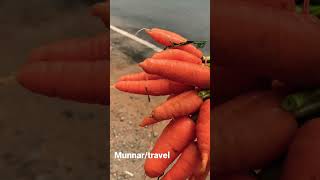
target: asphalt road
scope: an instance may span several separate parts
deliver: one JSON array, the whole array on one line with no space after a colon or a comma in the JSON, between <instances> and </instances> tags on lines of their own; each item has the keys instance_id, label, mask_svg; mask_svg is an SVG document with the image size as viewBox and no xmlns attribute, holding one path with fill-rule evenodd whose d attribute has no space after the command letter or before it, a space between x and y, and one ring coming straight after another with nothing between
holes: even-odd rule
<instances>
[{"instance_id":1,"label":"asphalt road","mask_svg":"<svg viewBox=\"0 0 320 180\"><path fill-rule=\"evenodd\" d=\"M176 1L164 0L159 1L157 0L117 0L115 1L111 1L110 5L111 15L111 24L121 28L131 33L134 33L138 30L145 27L149 28L152 27L159 27L172 30L181 34L191 40L210 40L210 0L174 0ZM207 54L210 49L209 42L204 50ZM149 40L144 34L138 34L141 38Z\"/></svg>"}]
</instances>

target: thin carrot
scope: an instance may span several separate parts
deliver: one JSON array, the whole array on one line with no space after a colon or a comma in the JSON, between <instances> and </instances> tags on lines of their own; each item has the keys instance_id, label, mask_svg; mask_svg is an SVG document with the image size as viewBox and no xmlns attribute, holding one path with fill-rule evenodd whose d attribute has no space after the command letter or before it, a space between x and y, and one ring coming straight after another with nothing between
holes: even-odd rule
<instances>
[{"instance_id":1,"label":"thin carrot","mask_svg":"<svg viewBox=\"0 0 320 180\"><path fill-rule=\"evenodd\" d=\"M195 169L195 170L190 178L190 180L205 180L208 175L210 171L210 162L205 171L206 172L201 172L201 159L199 156L199 160L200 162Z\"/></svg>"},{"instance_id":2,"label":"thin carrot","mask_svg":"<svg viewBox=\"0 0 320 180\"><path fill-rule=\"evenodd\" d=\"M191 176L197 164L200 164L200 161L198 157L200 156L200 153L197 146L194 142L192 142L185 148L181 154L181 155L177 161L173 166L166 174L162 179L163 180L182 180L186 179Z\"/></svg>"},{"instance_id":3,"label":"thin carrot","mask_svg":"<svg viewBox=\"0 0 320 180\"><path fill-rule=\"evenodd\" d=\"M102 3L97 3L92 6L91 9L91 14L94 16L98 16L103 21L105 25L109 25L110 19L108 15L109 7L108 8L109 4L110 3L104 2L100 2Z\"/></svg>"},{"instance_id":4,"label":"thin carrot","mask_svg":"<svg viewBox=\"0 0 320 180\"><path fill-rule=\"evenodd\" d=\"M178 95L179 94L172 94L168 96L167 99L168 100Z\"/></svg>"},{"instance_id":5,"label":"thin carrot","mask_svg":"<svg viewBox=\"0 0 320 180\"><path fill-rule=\"evenodd\" d=\"M199 96L197 91L192 90L190 91L184 92L166 101L154 109L152 113L152 117L158 121L165 120L173 118L177 118L182 116L189 115L197 111L200 107L203 102L202 98Z\"/></svg>"},{"instance_id":6,"label":"thin carrot","mask_svg":"<svg viewBox=\"0 0 320 180\"><path fill-rule=\"evenodd\" d=\"M258 77L248 72L242 70L242 68L234 67L230 68L230 67L215 66L217 65L213 64L212 69L214 73L213 80L214 84L212 88L214 88L214 92L213 97L214 101L213 105L216 106L225 102L235 97L245 93L261 89L266 89L270 88L271 80Z\"/></svg>"},{"instance_id":7,"label":"thin carrot","mask_svg":"<svg viewBox=\"0 0 320 180\"><path fill-rule=\"evenodd\" d=\"M213 167L214 173L218 175L249 171L253 169L259 169L265 167L285 153L299 125L293 115L282 109L280 105L284 95L271 91L250 92L251 93L236 97L214 108L213 109L213 125L212 134L213 142L211 151L213 151Z\"/></svg>"},{"instance_id":8,"label":"thin carrot","mask_svg":"<svg viewBox=\"0 0 320 180\"><path fill-rule=\"evenodd\" d=\"M310 180L315 179L313 180L319 179L320 175L319 166L320 168L320 155L319 157L320 149L320 142L319 140L320 136L319 132L320 128L320 118L315 118L305 123L302 127L298 129L288 149L288 153L283 167L283 173L280 179L283 180Z\"/></svg>"},{"instance_id":9,"label":"thin carrot","mask_svg":"<svg viewBox=\"0 0 320 180\"><path fill-rule=\"evenodd\" d=\"M186 84L193 85L202 88L209 88L210 86L210 68L206 66L202 65L193 64L191 63L173 60L161 59L155 59L149 58L138 65L143 68L145 72L152 74L156 74L163 77L168 79Z\"/></svg>"},{"instance_id":10,"label":"thin carrot","mask_svg":"<svg viewBox=\"0 0 320 180\"><path fill-rule=\"evenodd\" d=\"M32 50L28 59L28 62L43 61L92 61L107 60L109 57L109 43L107 33L103 33L96 36L92 38L80 38L60 41Z\"/></svg>"},{"instance_id":11,"label":"thin carrot","mask_svg":"<svg viewBox=\"0 0 320 180\"><path fill-rule=\"evenodd\" d=\"M214 27L212 31L214 41L213 48L215 51L215 64L233 67L240 67L244 70L266 78L276 79L290 86L297 86L300 88L308 88L317 87L320 82L320 76L317 75L319 71L320 61L319 62L320 54L319 52L320 40L319 28L320 20L311 15L301 14L295 13L295 0L272 1L278 4L278 8L269 7L260 2L264 1L254 1L257 3L237 0L216 0L214 8L215 15L213 17ZM291 8L287 9L280 8L284 5ZM308 6L305 6L306 11Z\"/></svg>"},{"instance_id":12,"label":"thin carrot","mask_svg":"<svg viewBox=\"0 0 320 180\"><path fill-rule=\"evenodd\" d=\"M150 125L158 122L158 121L151 117L145 117L141 123L139 125L140 127L144 127L148 125Z\"/></svg>"},{"instance_id":13,"label":"thin carrot","mask_svg":"<svg viewBox=\"0 0 320 180\"><path fill-rule=\"evenodd\" d=\"M204 172L208 164L207 165L210 155L210 99L208 99L201 105L199 115L197 120L196 129L196 133L198 144L201 154L202 160L201 171Z\"/></svg>"},{"instance_id":14,"label":"thin carrot","mask_svg":"<svg viewBox=\"0 0 320 180\"><path fill-rule=\"evenodd\" d=\"M157 28L153 28L151 29L147 29L145 30L150 36L152 38L157 42L165 46L170 46L174 43L182 43L187 41L187 39L183 37L182 36L170 31ZM199 58L203 57L203 53L193 45L191 44L187 44L187 45L176 47L178 49L186 51L192 54L193 54Z\"/></svg>"},{"instance_id":15,"label":"thin carrot","mask_svg":"<svg viewBox=\"0 0 320 180\"><path fill-rule=\"evenodd\" d=\"M119 79L119 81L134 81L147 80L151 80L162 79L162 77L157 75L150 74L143 72L138 72L140 73L135 73L122 76Z\"/></svg>"},{"instance_id":16,"label":"thin carrot","mask_svg":"<svg viewBox=\"0 0 320 180\"><path fill-rule=\"evenodd\" d=\"M126 92L138 94L151 95L156 96L167 95L176 93L180 93L193 88L192 86L185 85L180 83L165 79L158 79L156 80L152 80L132 81L120 81L115 84L115 87L119 90Z\"/></svg>"},{"instance_id":17,"label":"thin carrot","mask_svg":"<svg viewBox=\"0 0 320 180\"><path fill-rule=\"evenodd\" d=\"M166 127L156 142L154 147L151 153L170 153L170 158L147 158L144 165L145 173L150 177L158 177L162 175L170 164L174 161L187 145L194 140L195 136L195 124L190 118L186 117L181 117L170 122Z\"/></svg>"},{"instance_id":18,"label":"thin carrot","mask_svg":"<svg viewBox=\"0 0 320 180\"><path fill-rule=\"evenodd\" d=\"M144 118L140 125L142 127L149 125L154 124L161 121L179 117L192 114L193 112L197 111L200 107L203 101L202 98L203 95L198 95L200 94L195 91L187 91L167 99L167 101L163 103L154 109L151 116L152 117Z\"/></svg>"},{"instance_id":19,"label":"thin carrot","mask_svg":"<svg viewBox=\"0 0 320 180\"><path fill-rule=\"evenodd\" d=\"M168 49L163 51L155 53L151 58L156 59L169 59L183 61L198 64L202 64L202 60L196 56L192 54L182 50L176 49Z\"/></svg>"},{"instance_id":20,"label":"thin carrot","mask_svg":"<svg viewBox=\"0 0 320 180\"><path fill-rule=\"evenodd\" d=\"M69 62L60 62L38 61L40 62L29 63L23 66L17 77L17 79L20 84L34 92L46 95L52 97L59 97L66 99L76 100L82 102L90 103L109 104L109 88L107 82L109 74L108 69L109 63L106 61L87 62L87 61L75 63Z\"/></svg>"}]
</instances>

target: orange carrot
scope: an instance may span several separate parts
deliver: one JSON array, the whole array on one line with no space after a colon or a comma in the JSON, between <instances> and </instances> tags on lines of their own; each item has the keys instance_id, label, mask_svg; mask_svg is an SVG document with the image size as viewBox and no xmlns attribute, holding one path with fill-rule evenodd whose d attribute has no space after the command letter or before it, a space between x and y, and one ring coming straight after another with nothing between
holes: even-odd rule
<instances>
[{"instance_id":1,"label":"orange carrot","mask_svg":"<svg viewBox=\"0 0 320 180\"><path fill-rule=\"evenodd\" d=\"M216 0L214 9L215 15L213 19L214 25L212 37L214 39L213 48L215 52L215 64L233 67L241 67L242 70L254 73L258 76L279 80L290 86L298 86L298 88L309 88L318 87L320 80L320 76L316 75L319 71L320 61L320 55L319 51L320 41L320 34L319 32L320 20L311 15L301 14L295 12L295 0L280 0L271 2L278 3L279 8L266 6L263 2L267 1L255 1L256 3L246 0ZM300 62L303 58L303 63ZM275 34L279 35L277 38Z\"/></svg>"},{"instance_id":2,"label":"orange carrot","mask_svg":"<svg viewBox=\"0 0 320 180\"><path fill-rule=\"evenodd\" d=\"M205 180L208 175L210 171L210 166L208 166L208 167L203 174L202 174L198 176L197 175L195 180Z\"/></svg>"},{"instance_id":3,"label":"orange carrot","mask_svg":"<svg viewBox=\"0 0 320 180\"><path fill-rule=\"evenodd\" d=\"M172 94L168 96L167 99L168 100L178 95L176 94Z\"/></svg>"},{"instance_id":4,"label":"orange carrot","mask_svg":"<svg viewBox=\"0 0 320 180\"><path fill-rule=\"evenodd\" d=\"M197 146L194 142L192 142L185 148L181 154L181 155L177 161L173 166L162 179L163 180L182 180L186 179L191 176L197 164L200 164L200 159L198 158L200 155L200 153Z\"/></svg>"},{"instance_id":5,"label":"orange carrot","mask_svg":"<svg viewBox=\"0 0 320 180\"><path fill-rule=\"evenodd\" d=\"M110 22L109 18L110 19L108 15L109 7L108 8L109 4L110 3L103 2L101 3L97 3L93 5L91 9L91 13L93 16L97 16L97 17L101 18L101 19L104 23L105 25L109 25L109 20Z\"/></svg>"},{"instance_id":6,"label":"orange carrot","mask_svg":"<svg viewBox=\"0 0 320 180\"><path fill-rule=\"evenodd\" d=\"M120 77L119 81L134 81L147 80L151 80L162 79L162 77L157 75L150 74L143 72L138 72L140 73L136 73L125 75Z\"/></svg>"},{"instance_id":7,"label":"orange carrot","mask_svg":"<svg viewBox=\"0 0 320 180\"><path fill-rule=\"evenodd\" d=\"M38 61L40 62L29 63L23 66L17 77L18 82L27 88L34 92L54 97L55 96L67 99L76 100L82 102L90 103L109 104L109 85L107 84L109 77L108 69L109 63L106 61L87 62L87 61L75 63L69 62L58 62Z\"/></svg>"},{"instance_id":8,"label":"orange carrot","mask_svg":"<svg viewBox=\"0 0 320 180\"><path fill-rule=\"evenodd\" d=\"M43 61L90 61L107 60L109 57L109 43L107 33L103 33L92 38L80 38L60 41L38 48L34 49L31 53L28 59L28 62Z\"/></svg>"},{"instance_id":9,"label":"orange carrot","mask_svg":"<svg viewBox=\"0 0 320 180\"><path fill-rule=\"evenodd\" d=\"M320 175L319 166L320 168L320 159L319 155L320 151L320 140L319 142L320 134L319 135L320 127L320 118L314 118L316 119L311 119L299 128L295 134L295 136L292 141L288 149L288 153L284 165L282 177L279 179L284 180L313 180L319 179Z\"/></svg>"},{"instance_id":10,"label":"orange carrot","mask_svg":"<svg viewBox=\"0 0 320 180\"><path fill-rule=\"evenodd\" d=\"M150 125L158 122L158 121L151 117L145 117L141 123L139 125L140 127L144 127L148 125Z\"/></svg>"},{"instance_id":11,"label":"orange carrot","mask_svg":"<svg viewBox=\"0 0 320 180\"><path fill-rule=\"evenodd\" d=\"M177 118L183 116L189 115L197 111L200 107L203 102L202 98L199 96L197 91L192 90L190 91L184 92L168 100L157 107L153 110L152 115L153 118L159 121L173 118Z\"/></svg>"},{"instance_id":12,"label":"orange carrot","mask_svg":"<svg viewBox=\"0 0 320 180\"><path fill-rule=\"evenodd\" d=\"M205 171L206 172L201 172L201 159L199 156L199 162L200 162L195 169L195 170L190 178L190 180L205 180L208 175L208 174L210 170L210 162Z\"/></svg>"},{"instance_id":13,"label":"orange carrot","mask_svg":"<svg viewBox=\"0 0 320 180\"><path fill-rule=\"evenodd\" d=\"M174 161L187 145L194 140L195 136L195 124L190 118L186 117L181 117L170 122L166 127L156 142L154 147L151 153L170 153L169 158L156 158L152 157L146 159L144 167L146 175L150 177L157 177L162 175L170 164Z\"/></svg>"},{"instance_id":14,"label":"orange carrot","mask_svg":"<svg viewBox=\"0 0 320 180\"><path fill-rule=\"evenodd\" d=\"M138 65L144 69L145 72L152 74L156 74L163 77L168 79L186 84L193 85L202 88L209 88L210 86L210 68L206 66L202 65L198 65L186 62L178 61L174 60L160 59L155 59L149 58L147 59Z\"/></svg>"},{"instance_id":15,"label":"orange carrot","mask_svg":"<svg viewBox=\"0 0 320 180\"><path fill-rule=\"evenodd\" d=\"M271 80L258 77L246 71L243 71L242 68L234 67L230 68L228 67L216 66L213 62L212 69L214 73L213 79L214 85L211 84L212 88L214 88L214 92L213 96L214 102L214 106L221 104L235 97L245 93L261 89L270 89Z\"/></svg>"},{"instance_id":16,"label":"orange carrot","mask_svg":"<svg viewBox=\"0 0 320 180\"><path fill-rule=\"evenodd\" d=\"M177 100L173 100L173 102L171 102L166 105L163 105L166 103L164 103L161 105L157 108L154 110L156 115L154 116L158 116L160 110L161 112L162 107L159 107L161 106L165 106L165 107L170 109L170 111L174 111L174 109L171 109L170 106L171 106L170 104L176 105L176 102L174 101L181 102L181 104L185 103L180 99L184 99L187 94L188 96L188 93L184 92L186 93L178 94L173 94L168 97L167 101L171 100L175 97L180 96ZM144 118L140 124L141 127L144 127L149 125L154 124L160 121L170 119L172 118L169 113L165 118L168 118L166 119L162 119L165 117L160 117L160 119L156 119L153 117L148 117ZM189 112L196 111L197 106L194 107L190 107L194 109L189 110L186 110L187 112L181 114L176 116L176 117L181 116L188 115L192 113L187 113ZM197 99L198 101L198 97L194 96L193 97L195 100L195 102L198 102ZM200 104L203 101L201 100L199 102ZM184 102L186 103L191 103L189 102ZM172 114L176 114L178 113L174 113ZM172 112L167 112L170 113ZM200 105L199 106L200 108Z\"/></svg>"},{"instance_id":17,"label":"orange carrot","mask_svg":"<svg viewBox=\"0 0 320 180\"><path fill-rule=\"evenodd\" d=\"M180 83L165 79L158 79L156 80L152 80L132 81L120 81L115 84L115 87L119 90L126 92L138 94L151 95L156 96L167 95L175 93L180 93L193 88L192 86L185 85Z\"/></svg>"},{"instance_id":18,"label":"orange carrot","mask_svg":"<svg viewBox=\"0 0 320 180\"><path fill-rule=\"evenodd\" d=\"M146 31L150 36L153 39L160 44L164 45L165 46L170 46L174 44L172 43L182 43L188 41L185 38L173 32L157 28L154 28L150 29L146 29ZM187 45L176 47L178 49L186 51L192 54L193 54L199 58L203 57L203 53L193 45L191 44L189 44Z\"/></svg>"},{"instance_id":19,"label":"orange carrot","mask_svg":"<svg viewBox=\"0 0 320 180\"><path fill-rule=\"evenodd\" d=\"M199 115L197 120L196 129L196 133L198 144L201 154L202 160L201 171L204 172L207 166L208 161L210 158L209 159L210 153L210 99L208 99L201 105Z\"/></svg>"},{"instance_id":20,"label":"orange carrot","mask_svg":"<svg viewBox=\"0 0 320 180\"><path fill-rule=\"evenodd\" d=\"M155 53L151 58L156 59L169 59L183 61L198 64L202 64L202 60L194 55L185 51L177 49L168 49L163 51Z\"/></svg>"},{"instance_id":21,"label":"orange carrot","mask_svg":"<svg viewBox=\"0 0 320 180\"><path fill-rule=\"evenodd\" d=\"M262 168L268 165L274 160L282 156L286 151L297 129L297 122L293 115L283 110L280 105L284 96L273 91L262 91L260 92L254 92L236 97L214 108L213 109L213 126L211 138L213 138L213 142L211 151L213 152L213 167L214 173L218 175L242 172Z\"/></svg>"}]
</instances>

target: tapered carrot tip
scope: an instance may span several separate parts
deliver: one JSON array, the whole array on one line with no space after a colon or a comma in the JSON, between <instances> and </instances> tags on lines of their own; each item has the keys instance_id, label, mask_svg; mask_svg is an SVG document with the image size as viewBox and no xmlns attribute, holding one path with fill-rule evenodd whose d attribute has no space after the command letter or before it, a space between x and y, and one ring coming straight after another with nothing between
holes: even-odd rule
<instances>
[{"instance_id":1,"label":"tapered carrot tip","mask_svg":"<svg viewBox=\"0 0 320 180\"><path fill-rule=\"evenodd\" d=\"M158 122L158 121L151 117L145 117L142 122L141 122L139 126L141 127L145 127L145 126L153 124Z\"/></svg>"},{"instance_id":2,"label":"tapered carrot tip","mask_svg":"<svg viewBox=\"0 0 320 180\"><path fill-rule=\"evenodd\" d=\"M34 69L32 64L30 65L25 65L21 68L16 77L17 81L23 86L33 91L37 90L36 85L38 84L37 82L39 78L36 77L40 77L39 76ZM39 69L41 69L40 67Z\"/></svg>"},{"instance_id":3,"label":"tapered carrot tip","mask_svg":"<svg viewBox=\"0 0 320 180\"><path fill-rule=\"evenodd\" d=\"M150 34L152 30L150 29L144 28L146 29L144 29L146 33Z\"/></svg>"},{"instance_id":4,"label":"tapered carrot tip","mask_svg":"<svg viewBox=\"0 0 320 180\"><path fill-rule=\"evenodd\" d=\"M141 62L140 61L139 66L143 68L145 66L145 62L143 62L145 61Z\"/></svg>"},{"instance_id":5,"label":"tapered carrot tip","mask_svg":"<svg viewBox=\"0 0 320 180\"><path fill-rule=\"evenodd\" d=\"M206 167L207 167L209 157L207 153L204 153L202 156L202 160L200 172L203 173L206 171Z\"/></svg>"},{"instance_id":6,"label":"tapered carrot tip","mask_svg":"<svg viewBox=\"0 0 320 180\"><path fill-rule=\"evenodd\" d=\"M121 86L120 82L122 82L122 81L118 81L118 82L112 85L112 87L117 89L120 90L122 89Z\"/></svg>"}]
</instances>

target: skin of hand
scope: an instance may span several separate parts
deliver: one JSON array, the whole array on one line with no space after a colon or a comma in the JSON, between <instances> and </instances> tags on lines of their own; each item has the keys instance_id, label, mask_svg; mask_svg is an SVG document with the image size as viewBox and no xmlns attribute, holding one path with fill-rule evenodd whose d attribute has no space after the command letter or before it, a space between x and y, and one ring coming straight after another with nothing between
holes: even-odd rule
<instances>
[{"instance_id":1,"label":"skin of hand","mask_svg":"<svg viewBox=\"0 0 320 180\"><path fill-rule=\"evenodd\" d=\"M28 59L18 73L17 80L22 86L34 92L52 97L58 97L63 99L76 101L86 103L109 105L109 50L109 18L108 14L109 10L109 1L93 5L90 10L90 14L94 16L99 17L106 26L106 32L97 35L97 36L90 38L80 38L60 41L33 49Z\"/></svg>"}]
</instances>

